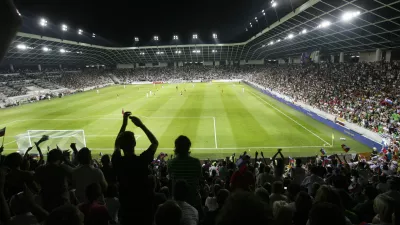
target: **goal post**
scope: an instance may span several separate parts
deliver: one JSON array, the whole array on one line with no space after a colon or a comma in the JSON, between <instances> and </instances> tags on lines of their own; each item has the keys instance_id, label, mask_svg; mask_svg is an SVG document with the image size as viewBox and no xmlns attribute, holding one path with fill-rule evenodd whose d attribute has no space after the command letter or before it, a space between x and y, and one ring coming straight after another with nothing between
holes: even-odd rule
<instances>
[{"instance_id":1,"label":"goal post","mask_svg":"<svg viewBox=\"0 0 400 225\"><path fill-rule=\"evenodd\" d=\"M84 130L27 130L27 132L16 136L16 142L18 146L18 150L25 152L28 147L34 146L34 143L37 142L45 135L49 137L47 141L44 142L41 146L43 150L48 147L51 149L55 148L58 146L61 150L65 150L70 149L70 144L75 142L78 149L86 146L86 140Z\"/></svg>"}]
</instances>

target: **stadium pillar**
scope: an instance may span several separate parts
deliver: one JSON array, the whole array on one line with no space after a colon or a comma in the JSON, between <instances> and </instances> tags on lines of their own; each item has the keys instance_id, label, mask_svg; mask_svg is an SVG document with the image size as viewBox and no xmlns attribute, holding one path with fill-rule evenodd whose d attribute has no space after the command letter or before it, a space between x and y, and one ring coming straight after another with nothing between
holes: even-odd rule
<instances>
[{"instance_id":1,"label":"stadium pillar","mask_svg":"<svg viewBox=\"0 0 400 225\"><path fill-rule=\"evenodd\" d=\"M62 65L60 64L59 63L59 68L62 69Z\"/></svg>"},{"instance_id":2,"label":"stadium pillar","mask_svg":"<svg viewBox=\"0 0 400 225\"><path fill-rule=\"evenodd\" d=\"M99 69L99 65L97 63L96 68Z\"/></svg>"},{"instance_id":3,"label":"stadium pillar","mask_svg":"<svg viewBox=\"0 0 400 225\"><path fill-rule=\"evenodd\" d=\"M381 61L382 57L382 50L378 48L379 49L376 49L375 61L377 61L375 62Z\"/></svg>"},{"instance_id":4,"label":"stadium pillar","mask_svg":"<svg viewBox=\"0 0 400 225\"><path fill-rule=\"evenodd\" d=\"M334 57L335 59L334 55L329 56L331 57L331 63L334 63L335 62Z\"/></svg>"},{"instance_id":5,"label":"stadium pillar","mask_svg":"<svg viewBox=\"0 0 400 225\"><path fill-rule=\"evenodd\" d=\"M293 62L293 60L290 56L288 59L288 64L292 64Z\"/></svg>"},{"instance_id":6,"label":"stadium pillar","mask_svg":"<svg viewBox=\"0 0 400 225\"><path fill-rule=\"evenodd\" d=\"M340 52L340 58L339 62L342 63L344 63L344 53L342 52Z\"/></svg>"},{"instance_id":7,"label":"stadium pillar","mask_svg":"<svg viewBox=\"0 0 400 225\"><path fill-rule=\"evenodd\" d=\"M10 69L13 73L14 72L14 68L13 64L10 64Z\"/></svg>"},{"instance_id":8,"label":"stadium pillar","mask_svg":"<svg viewBox=\"0 0 400 225\"><path fill-rule=\"evenodd\" d=\"M390 62L391 60L391 50L387 50L386 52L385 59L386 62Z\"/></svg>"},{"instance_id":9,"label":"stadium pillar","mask_svg":"<svg viewBox=\"0 0 400 225\"><path fill-rule=\"evenodd\" d=\"M41 71L42 71L41 65L39 64L38 66L38 70Z\"/></svg>"}]
</instances>

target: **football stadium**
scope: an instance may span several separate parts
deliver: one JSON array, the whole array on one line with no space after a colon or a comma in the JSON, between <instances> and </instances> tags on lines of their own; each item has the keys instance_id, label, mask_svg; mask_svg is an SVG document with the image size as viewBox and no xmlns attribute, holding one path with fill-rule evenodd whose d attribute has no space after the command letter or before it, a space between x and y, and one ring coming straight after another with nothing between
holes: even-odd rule
<instances>
[{"instance_id":1,"label":"football stadium","mask_svg":"<svg viewBox=\"0 0 400 225\"><path fill-rule=\"evenodd\" d=\"M358 224L399 224L400 179L398 166L400 117L400 0L283 0L240 2L206 0L203 4L174 1L167 3L138 2L134 13L121 3L97 3L97 9L87 8L93 4L87 0L78 5L56 0L41 8L24 1L0 1L0 165L0 224L61 224L82 225L103 224L196 225L257 224L287 225Z\"/></svg>"}]
</instances>

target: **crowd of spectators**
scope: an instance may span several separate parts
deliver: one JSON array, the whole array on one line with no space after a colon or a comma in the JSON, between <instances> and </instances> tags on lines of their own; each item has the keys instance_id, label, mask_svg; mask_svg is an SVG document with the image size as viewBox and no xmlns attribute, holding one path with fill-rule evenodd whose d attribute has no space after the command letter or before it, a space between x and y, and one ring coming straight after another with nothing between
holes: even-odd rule
<instances>
[{"instance_id":1,"label":"crowd of spectators","mask_svg":"<svg viewBox=\"0 0 400 225\"><path fill-rule=\"evenodd\" d=\"M120 130L116 136L115 149L113 155L102 155L99 163L87 147L79 149L72 143L70 147L72 151L57 149L48 150L46 160L40 146L44 146L48 138L44 136L34 145L39 154L31 154L31 147L24 154L14 153L1 157L0 180L0 223L18 225L34 224L61 225L124 224L175 225L240 225L244 224L299 225L319 225L384 224L398 225L400 214L400 179L398 175L397 166L393 166L397 159L397 152L389 159L388 154L374 155L368 160L358 155L351 159L338 155L291 159L284 158L285 150L278 149L275 155L269 156L256 152L253 158L245 152L237 157L233 155L223 160L207 160L201 161L190 154L191 141L187 136L176 137L174 154L169 156L163 152L156 153L158 145L157 139L143 123L129 112L125 112ZM146 134L151 144L141 155L135 154L136 141L133 132L126 130L129 120Z\"/></svg>"}]
</instances>

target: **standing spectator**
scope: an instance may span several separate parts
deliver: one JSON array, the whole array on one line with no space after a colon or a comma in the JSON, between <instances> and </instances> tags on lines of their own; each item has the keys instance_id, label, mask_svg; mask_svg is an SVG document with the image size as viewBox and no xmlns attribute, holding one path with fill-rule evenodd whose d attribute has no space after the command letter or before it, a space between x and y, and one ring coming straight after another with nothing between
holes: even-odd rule
<instances>
[{"instance_id":1,"label":"standing spectator","mask_svg":"<svg viewBox=\"0 0 400 225\"><path fill-rule=\"evenodd\" d=\"M300 185L306 176L306 172L304 168L302 168L302 160L300 159L296 159L296 166L293 168L291 168L290 173L292 180L293 178L292 183L298 184Z\"/></svg>"},{"instance_id":2,"label":"standing spectator","mask_svg":"<svg viewBox=\"0 0 400 225\"><path fill-rule=\"evenodd\" d=\"M221 189L218 193L216 197L217 197L217 201L218 207L215 211L208 211L206 214L204 222L204 225L215 225L217 216L218 216L221 209L224 205L226 200L229 196L229 191L225 189Z\"/></svg>"},{"instance_id":3,"label":"standing spectator","mask_svg":"<svg viewBox=\"0 0 400 225\"><path fill-rule=\"evenodd\" d=\"M139 118L131 116L131 112L125 112L123 116L123 123L117 137L115 145L115 150L112 157L113 168L115 169L119 183L119 190L121 207L120 211L121 225L136 223L140 221L143 225L152 224L153 220L152 195L149 191L148 176L148 166L153 160L155 152L158 146L158 142L156 138L141 121ZM131 121L137 126L142 129L150 141L151 145L139 156L135 155L136 140L133 132L129 131L125 131L128 121L128 117L130 117ZM122 148L124 156L120 153Z\"/></svg>"},{"instance_id":4,"label":"standing spectator","mask_svg":"<svg viewBox=\"0 0 400 225\"><path fill-rule=\"evenodd\" d=\"M35 178L41 188L40 197L42 204L43 208L49 212L58 207L65 204L70 202L68 190L68 181L71 176L65 169L60 166L63 159L63 154L61 150L57 149L53 149L48 153L47 160L47 164L40 166L36 169Z\"/></svg>"},{"instance_id":5,"label":"standing spectator","mask_svg":"<svg viewBox=\"0 0 400 225\"><path fill-rule=\"evenodd\" d=\"M172 181L172 193L176 193L175 187L177 180L184 180L189 184L188 191L187 202L194 207L199 210L201 209L200 197L199 190L199 181L202 176L201 169L201 165L199 159L190 156L190 151L191 143L188 137L180 135L175 141L175 158L169 161L168 162L168 169L170 177Z\"/></svg>"},{"instance_id":6,"label":"standing spectator","mask_svg":"<svg viewBox=\"0 0 400 225\"><path fill-rule=\"evenodd\" d=\"M249 164L250 158L248 155L244 154L242 157L242 162L240 166L239 164L239 170L235 171L231 178L230 182L231 184L231 190L234 191L238 190L245 191L254 191L255 187L255 179L253 174L249 169Z\"/></svg>"},{"instance_id":7,"label":"standing spectator","mask_svg":"<svg viewBox=\"0 0 400 225\"><path fill-rule=\"evenodd\" d=\"M291 209L286 201L275 201L273 204L273 209L274 225L292 225L292 221L293 213L292 209Z\"/></svg>"},{"instance_id":8,"label":"standing spectator","mask_svg":"<svg viewBox=\"0 0 400 225\"><path fill-rule=\"evenodd\" d=\"M102 164L101 168L100 168L104 176L107 183L108 185L117 183L116 176L115 172L111 165L111 162L110 157L108 154L101 156L101 164Z\"/></svg>"},{"instance_id":9,"label":"standing spectator","mask_svg":"<svg viewBox=\"0 0 400 225\"><path fill-rule=\"evenodd\" d=\"M149 188L150 188L149 190L153 196L152 202L153 204L153 212L155 213L159 205L160 205L166 202L167 200L167 198L164 193L158 193L154 190L156 190L156 177L155 177L152 175L148 175Z\"/></svg>"},{"instance_id":10,"label":"standing spectator","mask_svg":"<svg viewBox=\"0 0 400 225\"><path fill-rule=\"evenodd\" d=\"M313 191L313 184L317 183L319 184L323 184L325 183L323 179L317 175L318 170L317 167L313 166L310 171L311 172L310 176L306 177L300 185L308 189L308 194L312 195Z\"/></svg>"},{"instance_id":11,"label":"standing spectator","mask_svg":"<svg viewBox=\"0 0 400 225\"><path fill-rule=\"evenodd\" d=\"M7 155L4 162L5 166L8 166L10 169L6 177L6 186L5 191L6 189L5 197L8 199L13 195L23 191L25 182L32 190L37 191L37 188L35 183L34 180L33 174L30 172L21 170L21 166L23 162L23 157L18 153L12 153L8 155Z\"/></svg>"},{"instance_id":12,"label":"standing spectator","mask_svg":"<svg viewBox=\"0 0 400 225\"><path fill-rule=\"evenodd\" d=\"M188 193L189 187L189 186L185 180L178 180L177 182L176 180L173 196L174 194L174 199L182 210L182 214L181 225L197 225L199 222L199 214L197 210L192 206L186 202L189 192Z\"/></svg>"},{"instance_id":13,"label":"standing spectator","mask_svg":"<svg viewBox=\"0 0 400 225\"><path fill-rule=\"evenodd\" d=\"M213 195L208 197L207 198L205 202L205 206L208 210L209 211L215 211L218 207L217 199L217 195L221 188L221 186L217 184L215 184L213 188Z\"/></svg>"},{"instance_id":14,"label":"standing spectator","mask_svg":"<svg viewBox=\"0 0 400 225\"><path fill-rule=\"evenodd\" d=\"M87 187L92 184L95 183L99 184L103 193L105 193L107 189L107 183L103 174L101 170L97 168L95 168L91 165L92 161L91 153L89 149L85 147L79 151L77 156L80 166L73 170L72 175L72 183L76 190L75 194L79 202L85 202L85 192Z\"/></svg>"},{"instance_id":15,"label":"standing spectator","mask_svg":"<svg viewBox=\"0 0 400 225\"><path fill-rule=\"evenodd\" d=\"M389 196L384 194L380 194L375 198L374 203L374 208L377 215L375 217L372 222L372 223L377 224L392 224L392 215L394 214L399 203Z\"/></svg>"},{"instance_id":16,"label":"standing spectator","mask_svg":"<svg viewBox=\"0 0 400 225\"><path fill-rule=\"evenodd\" d=\"M221 179L225 180L228 175L228 170L226 166L227 166L227 165L226 161L223 161L221 166L219 168L219 176Z\"/></svg>"},{"instance_id":17,"label":"standing spectator","mask_svg":"<svg viewBox=\"0 0 400 225\"><path fill-rule=\"evenodd\" d=\"M80 210L84 215L84 220L85 225L108 225L108 223L111 219L108 211L106 207L106 206L99 202L103 200L102 190L99 184L97 183L92 183L86 187L85 193L86 195L86 199L85 203L81 203L78 207Z\"/></svg>"}]
</instances>

